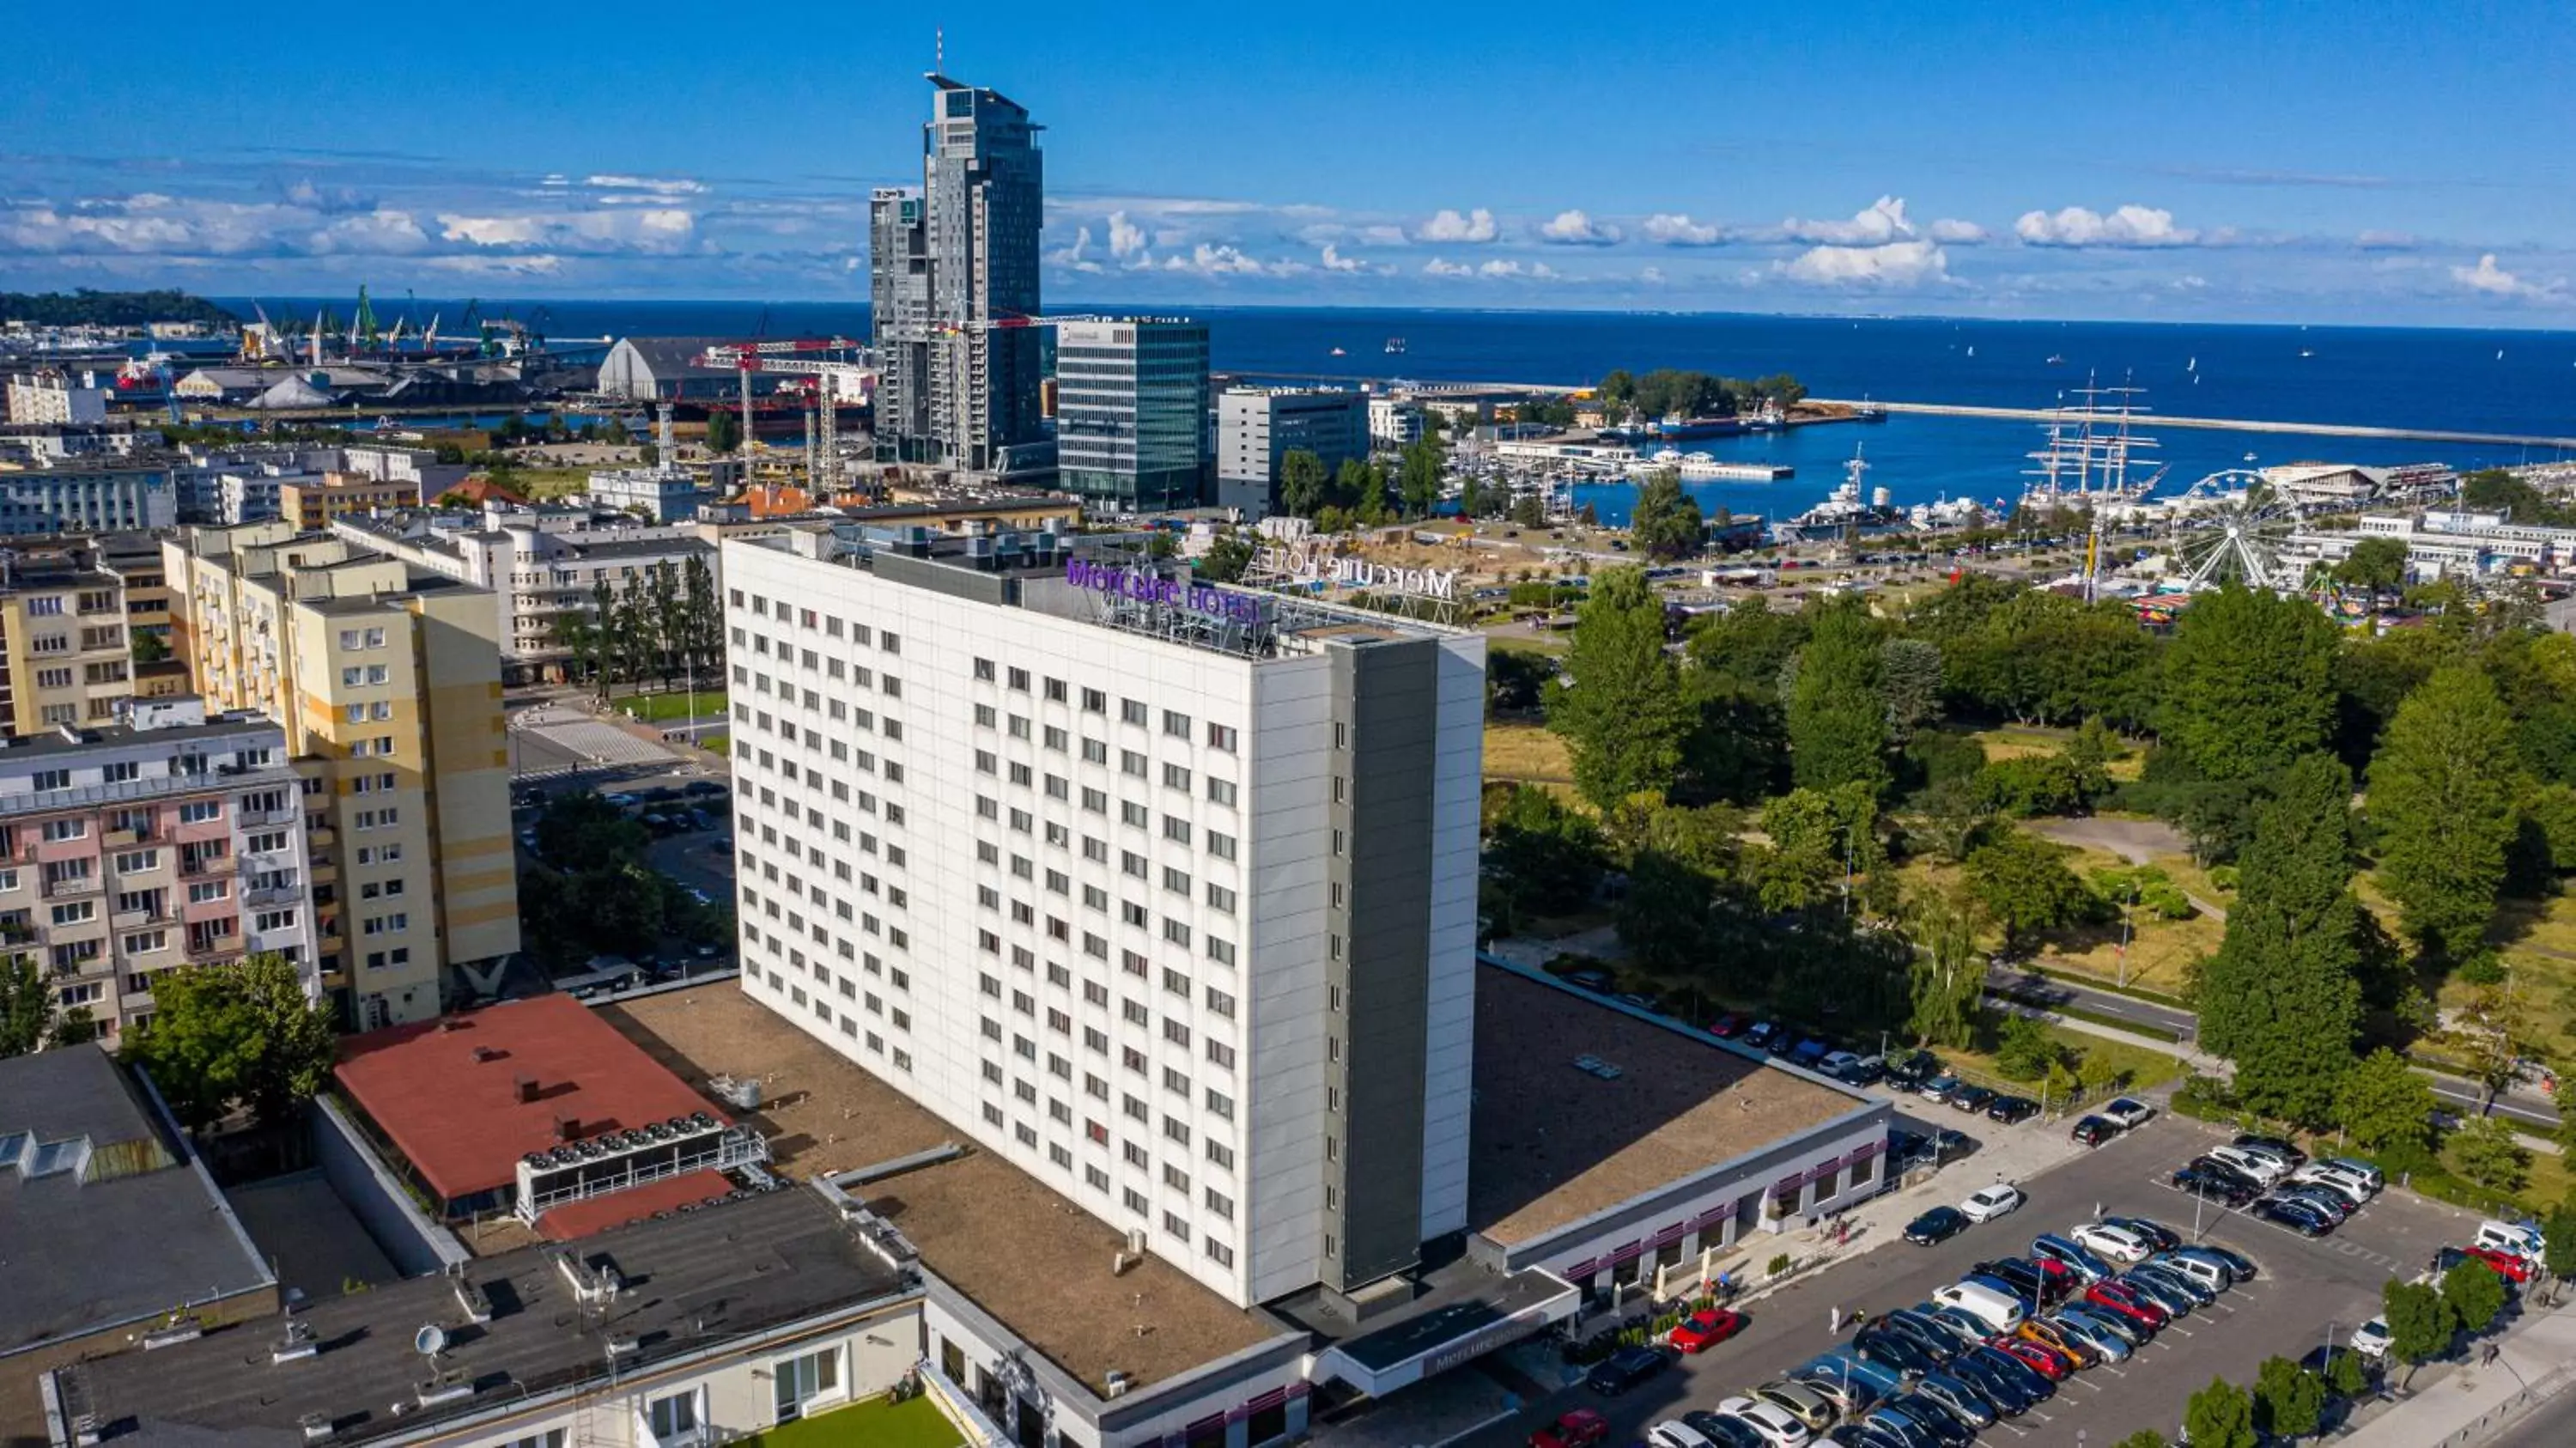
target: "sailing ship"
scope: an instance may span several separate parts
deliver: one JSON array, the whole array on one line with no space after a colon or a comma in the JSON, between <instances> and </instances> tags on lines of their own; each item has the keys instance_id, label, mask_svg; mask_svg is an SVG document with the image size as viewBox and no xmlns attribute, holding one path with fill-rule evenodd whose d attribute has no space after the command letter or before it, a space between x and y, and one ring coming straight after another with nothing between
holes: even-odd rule
<instances>
[{"instance_id":1,"label":"sailing ship","mask_svg":"<svg viewBox=\"0 0 2576 1448\"><path fill-rule=\"evenodd\" d=\"M2031 479L2020 500L2024 506L2040 509L2122 507L2144 500L2164 480L2166 468L2152 460L2159 441L2139 430L2136 422L2149 411L2142 399L2146 390L2134 385L2100 386L2088 376L2087 385L2063 395L2042 426L2044 445L2027 455L2034 465L2024 472Z\"/></svg>"}]
</instances>

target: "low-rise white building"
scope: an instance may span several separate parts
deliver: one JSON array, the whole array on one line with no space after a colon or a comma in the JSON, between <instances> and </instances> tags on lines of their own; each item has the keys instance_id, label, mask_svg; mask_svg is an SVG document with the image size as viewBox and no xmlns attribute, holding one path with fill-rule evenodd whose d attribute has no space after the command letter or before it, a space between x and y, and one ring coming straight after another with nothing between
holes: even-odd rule
<instances>
[{"instance_id":1,"label":"low-rise white building","mask_svg":"<svg viewBox=\"0 0 2576 1448\"><path fill-rule=\"evenodd\" d=\"M63 372L51 371L9 379L6 390L6 420L13 424L96 425L107 421L107 390L79 383Z\"/></svg>"}]
</instances>

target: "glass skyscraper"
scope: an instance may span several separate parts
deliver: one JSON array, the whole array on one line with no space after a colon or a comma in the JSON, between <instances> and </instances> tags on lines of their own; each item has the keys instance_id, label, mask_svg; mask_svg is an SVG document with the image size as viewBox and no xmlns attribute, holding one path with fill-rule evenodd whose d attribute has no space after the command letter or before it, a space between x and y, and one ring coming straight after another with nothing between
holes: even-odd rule
<instances>
[{"instance_id":1,"label":"glass skyscraper","mask_svg":"<svg viewBox=\"0 0 2576 1448\"><path fill-rule=\"evenodd\" d=\"M1208 481L1207 429L1210 400L1208 331L1205 325L1179 319L1136 318L1111 321L1066 322L1057 326L1056 359L1059 487L1094 505L1126 511L1162 511L1203 505Z\"/></svg>"},{"instance_id":2,"label":"glass skyscraper","mask_svg":"<svg viewBox=\"0 0 2576 1448\"><path fill-rule=\"evenodd\" d=\"M938 92L934 117L924 128L923 186L917 191L889 187L872 193L870 225L873 338L883 368L877 419L878 452L881 460L916 462L990 475L1027 477L1050 471L1054 456L1041 419L1039 336L1028 321L1041 313L1039 233L1043 222L1042 157L1026 110L993 90L971 87L934 73L928 77Z\"/></svg>"}]
</instances>

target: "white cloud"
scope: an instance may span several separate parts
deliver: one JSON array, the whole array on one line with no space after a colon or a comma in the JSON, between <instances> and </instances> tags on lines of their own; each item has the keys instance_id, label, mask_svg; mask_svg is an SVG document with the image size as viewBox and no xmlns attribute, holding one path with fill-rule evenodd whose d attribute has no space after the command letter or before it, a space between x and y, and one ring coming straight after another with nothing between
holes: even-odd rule
<instances>
[{"instance_id":1,"label":"white cloud","mask_svg":"<svg viewBox=\"0 0 2576 1448\"><path fill-rule=\"evenodd\" d=\"M2129 203L2105 215L2074 205L2053 213L2037 210L2025 213L2015 224L2015 235L2026 244L2041 246L2139 248L2194 245L2202 240L2200 231L2174 226L2171 211Z\"/></svg>"},{"instance_id":2,"label":"white cloud","mask_svg":"<svg viewBox=\"0 0 2576 1448\"><path fill-rule=\"evenodd\" d=\"M2530 280L2499 266L2495 253L2482 254L2475 266L2452 265L2448 270L2454 282L2472 291L2489 297L2542 301L2563 301L2568 297L2567 283L2561 278L2545 282Z\"/></svg>"},{"instance_id":3,"label":"white cloud","mask_svg":"<svg viewBox=\"0 0 2576 1448\"><path fill-rule=\"evenodd\" d=\"M1457 210L1444 208L1436 213L1416 231L1416 239L1428 242L1448 242L1482 244L1494 242L1499 236L1499 226L1491 210L1476 208L1463 215Z\"/></svg>"},{"instance_id":4,"label":"white cloud","mask_svg":"<svg viewBox=\"0 0 2576 1448\"><path fill-rule=\"evenodd\" d=\"M1650 241L1669 246L1712 246L1721 244L1729 239L1727 228L1715 223L1696 223L1688 214L1658 213L1647 218L1641 225L1641 233Z\"/></svg>"},{"instance_id":5,"label":"white cloud","mask_svg":"<svg viewBox=\"0 0 2576 1448\"><path fill-rule=\"evenodd\" d=\"M1563 245L1611 245L1621 240L1623 234L1617 226L1604 223L1597 223L1582 209L1566 209L1539 228L1540 239L1545 242Z\"/></svg>"},{"instance_id":6,"label":"white cloud","mask_svg":"<svg viewBox=\"0 0 2576 1448\"><path fill-rule=\"evenodd\" d=\"M594 174L584 178L583 185L606 190L630 190L650 192L666 196L705 194L709 189L704 183L688 178L660 178L619 174Z\"/></svg>"},{"instance_id":7,"label":"white cloud","mask_svg":"<svg viewBox=\"0 0 2576 1448\"><path fill-rule=\"evenodd\" d=\"M1847 221L1825 221L1791 218L1782 222L1782 230L1790 239L1839 246L1875 246L1912 237L1915 229L1906 215L1905 199L1884 195Z\"/></svg>"},{"instance_id":8,"label":"white cloud","mask_svg":"<svg viewBox=\"0 0 2576 1448\"><path fill-rule=\"evenodd\" d=\"M1341 273L1358 273L1370 269L1360 258L1342 256L1334 243L1328 242L1320 248L1320 266L1325 271Z\"/></svg>"},{"instance_id":9,"label":"white cloud","mask_svg":"<svg viewBox=\"0 0 2576 1448\"><path fill-rule=\"evenodd\" d=\"M1934 220L1925 231L1933 241L1947 244L1970 245L1981 244L1989 239L1989 232L1982 226L1970 221L1944 218Z\"/></svg>"},{"instance_id":10,"label":"white cloud","mask_svg":"<svg viewBox=\"0 0 2576 1448\"><path fill-rule=\"evenodd\" d=\"M1544 263L1526 263L1516 260L1494 259L1485 262L1476 269L1479 276L1490 278L1522 278L1544 280L1558 279L1559 274Z\"/></svg>"},{"instance_id":11,"label":"white cloud","mask_svg":"<svg viewBox=\"0 0 2576 1448\"><path fill-rule=\"evenodd\" d=\"M1189 253L1170 255L1160 263L1161 270L1213 276L1234 275L1259 276L1290 276L1312 270L1304 264L1288 260L1264 262L1231 245L1199 243Z\"/></svg>"},{"instance_id":12,"label":"white cloud","mask_svg":"<svg viewBox=\"0 0 2576 1448\"><path fill-rule=\"evenodd\" d=\"M1471 265L1451 263L1440 257L1434 256L1421 268L1425 275L1444 277L1463 277L1473 275L1475 270Z\"/></svg>"},{"instance_id":13,"label":"white cloud","mask_svg":"<svg viewBox=\"0 0 2576 1448\"><path fill-rule=\"evenodd\" d=\"M554 276L562 271L562 258L549 254L530 255L462 255L431 257L422 264L436 271L480 277L532 276L537 277Z\"/></svg>"},{"instance_id":14,"label":"white cloud","mask_svg":"<svg viewBox=\"0 0 2576 1448\"><path fill-rule=\"evenodd\" d=\"M1638 281L1652 285L1662 285L1666 279L1660 268L1652 266L1643 267L1638 276Z\"/></svg>"},{"instance_id":15,"label":"white cloud","mask_svg":"<svg viewBox=\"0 0 2576 1448\"><path fill-rule=\"evenodd\" d=\"M2411 250L2418 245L2418 237L2404 231L2371 229L2360 232L2355 238L2355 246L2364 250L2394 251Z\"/></svg>"},{"instance_id":16,"label":"white cloud","mask_svg":"<svg viewBox=\"0 0 2576 1448\"><path fill-rule=\"evenodd\" d=\"M1049 255L1049 260L1063 268L1082 273L1097 274L1104 270L1100 262L1088 255L1095 239L1089 227L1078 227L1073 243Z\"/></svg>"},{"instance_id":17,"label":"white cloud","mask_svg":"<svg viewBox=\"0 0 2576 1448\"><path fill-rule=\"evenodd\" d=\"M1865 247L1817 245L1793 260L1775 264L1775 271L1792 281L1821 286L1900 289L1948 280L1946 255L1936 242L1918 239Z\"/></svg>"},{"instance_id":18,"label":"white cloud","mask_svg":"<svg viewBox=\"0 0 2576 1448\"><path fill-rule=\"evenodd\" d=\"M672 207L640 207L629 209L560 213L539 212L504 215L438 214L441 239L487 249L543 248L547 250L598 253L633 250L667 252L684 249L694 234L695 216L688 210Z\"/></svg>"},{"instance_id":19,"label":"white cloud","mask_svg":"<svg viewBox=\"0 0 2576 1448\"><path fill-rule=\"evenodd\" d=\"M1110 253L1114 258L1125 259L1144 250L1146 240L1143 228L1132 223L1124 210L1111 212L1108 218L1108 242Z\"/></svg>"}]
</instances>

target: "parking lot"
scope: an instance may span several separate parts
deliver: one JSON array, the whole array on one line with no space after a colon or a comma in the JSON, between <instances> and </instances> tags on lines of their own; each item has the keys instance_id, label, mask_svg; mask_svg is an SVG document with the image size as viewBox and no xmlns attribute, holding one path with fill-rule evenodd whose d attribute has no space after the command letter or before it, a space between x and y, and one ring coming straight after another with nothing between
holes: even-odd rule
<instances>
[{"instance_id":1,"label":"parking lot","mask_svg":"<svg viewBox=\"0 0 2576 1448\"><path fill-rule=\"evenodd\" d=\"M2216 1242L2255 1259L2263 1273L2167 1328L2125 1365L2094 1367L2067 1380L2050 1402L1986 1430L1983 1442L2106 1445L2142 1427L2177 1435L2185 1399L2216 1376L2248 1384L2261 1360L2274 1355L2296 1358L2376 1314L2383 1280L2420 1271L2439 1247L2466 1239L2475 1216L2393 1191L2381 1195L2330 1236L2314 1240L2210 1202L2195 1215L2196 1199L2166 1184L2175 1167L2232 1133L2166 1115L2021 1185L2030 1199L2020 1210L1928 1249L1892 1240L1844 1264L1745 1305L1751 1325L1733 1341L1690 1359L1623 1397L1604 1400L1578 1386L1557 1391L1464 1440L1478 1448L1508 1448L1567 1408L1589 1405L1606 1413L1615 1443L1632 1441L1654 1422L1715 1403L1796 1367L1842 1340L1828 1328L1833 1311L1878 1313L1920 1302L1982 1260L2019 1254L2042 1232L2060 1232L2103 1211L2153 1218L2185 1236ZM1951 1185L1940 1200L1954 1201L1992 1180L1981 1152L1939 1174Z\"/></svg>"}]
</instances>

